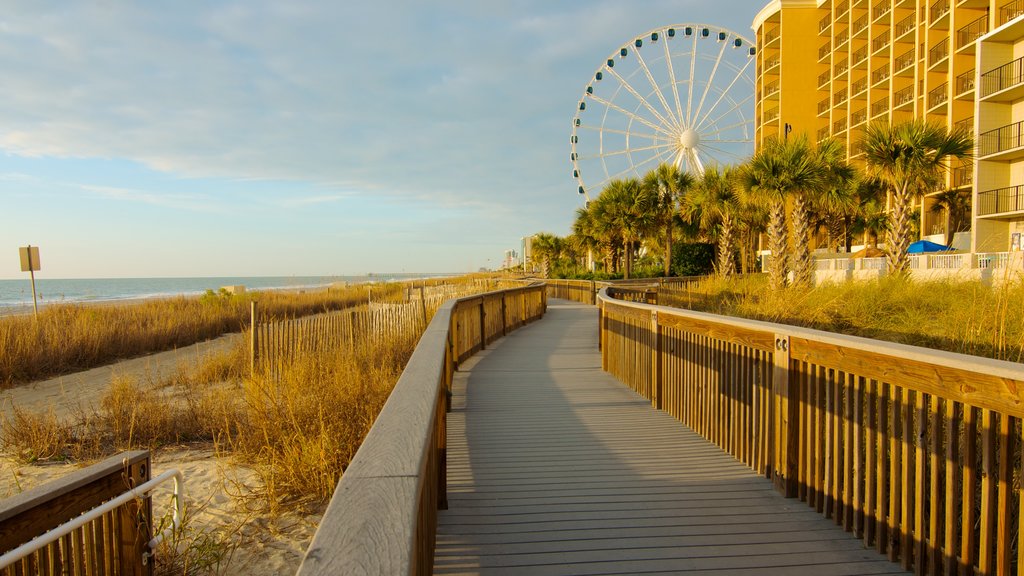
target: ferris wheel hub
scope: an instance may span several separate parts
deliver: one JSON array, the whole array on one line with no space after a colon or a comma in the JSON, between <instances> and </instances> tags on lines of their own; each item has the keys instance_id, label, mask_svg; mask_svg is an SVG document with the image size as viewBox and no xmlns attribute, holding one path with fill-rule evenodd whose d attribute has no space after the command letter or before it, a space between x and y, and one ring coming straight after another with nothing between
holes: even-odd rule
<instances>
[{"instance_id":1,"label":"ferris wheel hub","mask_svg":"<svg viewBox=\"0 0 1024 576\"><path fill-rule=\"evenodd\" d=\"M688 128L680 134L679 141L681 147L687 150L691 150L699 146L700 142L700 137L698 133L691 128Z\"/></svg>"}]
</instances>

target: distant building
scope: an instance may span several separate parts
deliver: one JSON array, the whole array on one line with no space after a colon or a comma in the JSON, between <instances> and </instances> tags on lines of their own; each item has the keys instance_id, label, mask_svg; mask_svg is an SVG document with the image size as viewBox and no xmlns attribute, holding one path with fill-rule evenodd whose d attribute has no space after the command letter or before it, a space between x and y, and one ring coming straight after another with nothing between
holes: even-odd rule
<instances>
[{"instance_id":1,"label":"distant building","mask_svg":"<svg viewBox=\"0 0 1024 576\"><path fill-rule=\"evenodd\" d=\"M521 238L521 252L522 256L521 261L526 271L531 271L534 264L532 256L532 243L534 235Z\"/></svg>"},{"instance_id":2,"label":"distant building","mask_svg":"<svg viewBox=\"0 0 1024 576\"><path fill-rule=\"evenodd\" d=\"M520 264L519 260L519 256L518 252L514 249L505 250L504 255L502 267L504 269L510 269L516 267Z\"/></svg>"}]
</instances>

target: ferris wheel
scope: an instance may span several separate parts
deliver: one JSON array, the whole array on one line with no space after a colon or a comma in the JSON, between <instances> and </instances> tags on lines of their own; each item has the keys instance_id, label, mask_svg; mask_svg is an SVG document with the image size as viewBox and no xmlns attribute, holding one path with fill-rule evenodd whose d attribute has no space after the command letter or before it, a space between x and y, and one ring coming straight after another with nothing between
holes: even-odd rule
<instances>
[{"instance_id":1,"label":"ferris wheel","mask_svg":"<svg viewBox=\"0 0 1024 576\"><path fill-rule=\"evenodd\" d=\"M571 159L579 193L589 200L591 191L599 192L611 179L641 176L661 163L669 163L697 175L702 174L706 165L739 163L753 152L755 47L751 41L725 28L701 24L678 24L648 31L617 49L600 65L587 84L573 120L571 139Z\"/></svg>"}]
</instances>

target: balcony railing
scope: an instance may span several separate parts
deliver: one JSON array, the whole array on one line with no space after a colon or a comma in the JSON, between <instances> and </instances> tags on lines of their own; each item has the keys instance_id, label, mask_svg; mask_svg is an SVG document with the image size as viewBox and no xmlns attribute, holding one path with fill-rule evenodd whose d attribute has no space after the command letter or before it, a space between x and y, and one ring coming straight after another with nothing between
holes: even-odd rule
<instances>
[{"instance_id":1,"label":"balcony railing","mask_svg":"<svg viewBox=\"0 0 1024 576\"><path fill-rule=\"evenodd\" d=\"M930 22L934 23L936 21L948 13L950 6L948 0L940 0L931 5L930 12Z\"/></svg>"},{"instance_id":2,"label":"balcony railing","mask_svg":"<svg viewBox=\"0 0 1024 576\"><path fill-rule=\"evenodd\" d=\"M871 108L871 113L872 117L878 116L888 110L889 106L888 99L872 103Z\"/></svg>"},{"instance_id":3,"label":"balcony railing","mask_svg":"<svg viewBox=\"0 0 1024 576\"><path fill-rule=\"evenodd\" d=\"M899 107L904 105L913 101L915 95L913 86L909 86L898 91L893 95L894 103L894 107Z\"/></svg>"},{"instance_id":4,"label":"balcony railing","mask_svg":"<svg viewBox=\"0 0 1024 576\"><path fill-rule=\"evenodd\" d=\"M943 83L943 84L929 91L928 96L928 108L931 109L941 105L948 101L948 83Z\"/></svg>"},{"instance_id":5,"label":"balcony railing","mask_svg":"<svg viewBox=\"0 0 1024 576\"><path fill-rule=\"evenodd\" d=\"M847 29L843 29L834 36L832 41L837 51L843 46L847 43L848 39L847 33Z\"/></svg>"},{"instance_id":6,"label":"balcony railing","mask_svg":"<svg viewBox=\"0 0 1024 576\"><path fill-rule=\"evenodd\" d=\"M955 95L959 96L974 90L975 86L975 69L970 70L957 76L955 86L956 90Z\"/></svg>"},{"instance_id":7,"label":"balcony railing","mask_svg":"<svg viewBox=\"0 0 1024 576\"><path fill-rule=\"evenodd\" d=\"M978 214L982 216L1020 211L1024 210L1024 185L1018 185L1016 186L1001 188L978 193Z\"/></svg>"},{"instance_id":8,"label":"balcony railing","mask_svg":"<svg viewBox=\"0 0 1024 576\"><path fill-rule=\"evenodd\" d=\"M857 65L864 61L868 56L868 46L866 45L856 51L852 54L852 58L853 65Z\"/></svg>"},{"instance_id":9,"label":"balcony railing","mask_svg":"<svg viewBox=\"0 0 1024 576\"><path fill-rule=\"evenodd\" d=\"M822 60L828 57L831 52L831 42L827 42L819 48L818 55L818 59Z\"/></svg>"},{"instance_id":10,"label":"balcony railing","mask_svg":"<svg viewBox=\"0 0 1024 576\"><path fill-rule=\"evenodd\" d=\"M846 59L844 61L834 66L834 74L836 77L840 76L844 74L848 71L849 67L849 63Z\"/></svg>"},{"instance_id":11,"label":"balcony railing","mask_svg":"<svg viewBox=\"0 0 1024 576\"><path fill-rule=\"evenodd\" d=\"M850 125L854 127L858 126L866 122L867 118L867 109L862 109L852 113L850 119Z\"/></svg>"},{"instance_id":12,"label":"balcony railing","mask_svg":"<svg viewBox=\"0 0 1024 576\"><path fill-rule=\"evenodd\" d=\"M828 97L818 102L817 111L819 115L827 112L830 108L830 102Z\"/></svg>"},{"instance_id":13,"label":"balcony railing","mask_svg":"<svg viewBox=\"0 0 1024 576\"><path fill-rule=\"evenodd\" d=\"M822 18L819 22L819 33L821 33L828 29L831 24L831 16L826 15L826 16Z\"/></svg>"},{"instance_id":14,"label":"balcony railing","mask_svg":"<svg viewBox=\"0 0 1024 576\"><path fill-rule=\"evenodd\" d=\"M890 64L886 63L872 72L872 82L876 84L885 80L890 77L890 72L889 65Z\"/></svg>"},{"instance_id":15,"label":"balcony railing","mask_svg":"<svg viewBox=\"0 0 1024 576\"><path fill-rule=\"evenodd\" d=\"M764 98L771 97L779 92L780 85L778 80L776 80L764 86Z\"/></svg>"},{"instance_id":16,"label":"balcony railing","mask_svg":"<svg viewBox=\"0 0 1024 576\"><path fill-rule=\"evenodd\" d=\"M973 42L988 31L988 16L986 15L977 19L966 26L958 30L957 35L957 50Z\"/></svg>"},{"instance_id":17,"label":"balcony railing","mask_svg":"<svg viewBox=\"0 0 1024 576\"><path fill-rule=\"evenodd\" d=\"M833 95L832 100L833 104L837 105L843 102L847 99L847 89L844 88Z\"/></svg>"},{"instance_id":18,"label":"balcony railing","mask_svg":"<svg viewBox=\"0 0 1024 576\"><path fill-rule=\"evenodd\" d=\"M822 141L829 137L830 133L829 129L826 125L826 127L819 129L816 134L818 143Z\"/></svg>"},{"instance_id":19,"label":"balcony railing","mask_svg":"<svg viewBox=\"0 0 1024 576\"><path fill-rule=\"evenodd\" d=\"M866 90L868 86L868 82L866 77L857 81L852 84L850 89L851 95L855 96L860 94Z\"/></svg>"},{"instance_id":20,"label":"balcony railing","mask_svg":"<svg viewBox=\"0 0 1024 576\"><path fill-rule=\"evenodd\" d=\"M817 85L819 89L823 88L831 79L831 74L827 71L819 75L817 79Z\"/></svg>"},{"instance_id":21,"label":"balcony railing","mask_svg":"<svg viewBox=\"0 0 1024 576\"><path fill-rule=\"evenodd\" d=\"M889 39L888 35L885 35L874 38L871 42L871 47L872 53L878 52L889 45Z\"/></svg>"},{"instance_id":22,"label":"balcony railing","mask_svg":"<svg viewBox=\"0 0 1024 576\"><path fill-rule=\"evenodd\" d=\"M982 74L981 77L981 96L985 97L1008 88L1018 85L1024 80L1024 57L1022 57Z\"/></svg>"},{"instance_id":23,"label":"balcony railing","mask_svg":"<svg viewBox=\"0 0 1024 576\"><path fill-rule=\"evenodd\" d=\"M778 26L767 31L764 36L763 41L765 45L769 44L779 38L780 34L780 29Z\"/></svg>"},{"instance_id":24,"label":"balcony railing","mask_svg":"<svg viewBox=\"0 0 1024 576\"><path fill-rule=\"evenodd\" d=\"M763 118L763 123L771 122L778 119L779 115L779 108L775 107L765 112Z\"/></svg>"},{"instance_id":25,"label":"balcony railing","mask_svg":"<svg viewBox=\"0 0 1024 576\"><path fill-rule=\"evenodd\" d=\"M765 71L773 69L781 63L781 59L778 55L769 60L765 61L764 66Z\"/></svg>"},{"instance_id":26,"label":"balcony railing","mask_svg":"<svg viewBox=\"0 0 1024 576\"><path fill-rule=\"evenodd\" d=\"M973 183L973 168L970 166L962 166L953 169L953 188L970 187Z\"/></svg>"},{"instance_id":27,"label":"balcony railing","mask_svg":"<svg viewBox=\"0 0 1024 576\"><path fill-rule=\"evenodd\" d=\"M949 41L948 37L940 41L929 50L928 59L929 66L932 66L949 56Z\"/></svg>"},{"instance_id":28,"label":"balcony railing","mask_svg":"<svg viewBox=\"0 0 1024 576\"><path fill-rule=\"evenodd\" d=\"M889 13L891 6L891 0L884 0L877 3L872 7L872 13L874 18L877 19Z\"/></svg>"},{"instance_id":29,"label":"balcony railing","mask_svg":"<svg viewBox=\"0 0 1024 576\"><path fill-rule=\"evenodd\" d=\"M1001 7L999 12L1000 16L1000 25L1004 24L1009 21L1014 19L1024 14L1024 0L1016 0Z\"/></svg>"},{"instance_id":30,"label":"balcony railing","mask_svg":"<svg viewBox=\"0 0 1024 576\"><path fill-rule=\"evenodd\" d=\"M916 26L915 16L912 14L897 22L893 29L893 37L898 39L899 38L908 32L912 31Z\"/></svg>"},{"instance_id":31,"label":"balcony railing","mask_svg":"<svg viewBox=\"0 0 1024 576\"><path fill-rule=\"evenodd\" d=\"M979 156L986 156L1018 148L1024 145L1024 121L1021 121L982 133L978 138L978 152Z\"/></svg>"},{"instance_id":32,"label":"balcony railing","mask_svg":"<svg viewBox=\"0 0 1024 576\"><path fill-rule=\"evenodd\" d=\"M895 73L899 73L908 68L915 62L915 50L912 48L900 55L894 62Z\"/></svg>"},{"instance_id":33,"label":"balcony railing","mask_svg":"<svg viewBox=\"0 0 1024 576\"><path fill-rule=\"evenodd\" d=\"M963 119L954 123L953 126L954 131L964 132L969 134L973 134L974 130L974 117L972 116Z\"/></svg>"},{"instance_id":34,"label":"balcony railing","mask_svg":"<svg viewBox=\"0 0 1024 576\"><path fill-rule=\"evenodd\" d=\"M869 18L868 14L865 14L859 18L852 23L851 28L851 35L856 35L862 31L866 28L869 22Z\"/></svg>"},{"instance_id":35,"label":"balcony railing","mask_svg":"<svg viewBox=\"0 0 1024 576\"><path fill-rule=\"evenodd\" d=\"M833 133L838 133L844 131L847 127L847 122L845 118L833 122L832 128L833 126Z\"/></svg>"}]
</instances>

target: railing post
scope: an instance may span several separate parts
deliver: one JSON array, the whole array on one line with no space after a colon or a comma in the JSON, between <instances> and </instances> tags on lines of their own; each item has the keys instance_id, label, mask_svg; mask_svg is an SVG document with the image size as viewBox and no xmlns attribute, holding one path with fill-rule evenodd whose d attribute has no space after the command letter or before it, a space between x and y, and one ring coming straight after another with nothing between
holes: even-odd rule
<instances>
[{"instance_id":1,"label":"railing post","mask_svg":"<svg viewBox=\"0 0 1024 576\"><path fill-rule=\"evenodd\" d=\"M120 535L117 544L119 552L119 574L136 576L153 575L153 562L144 562L144 554L148 552L148 543L152 534L152 519L151 498L147 497L134 500L117 509L114 520L119 529L114 533ZM126 462L123 473L126 483L132 488L139 486L150 480L150 459L148 455L144 459L130 464Z\"/></svg>"},{"instance_id":2,"label":"railing post","mask_svg":"<svg viewBox=\"0 0 1024 576\"><path fill-rule=\"evenodd\" d=\"M590 280L590 304L597 304L597 298L596 283L594 280Z\"/></svg>"},{"instance_id":3,"label":"railing post","mask_svg":"<svg viewBox=\"0 0 1024 576\"><path fill-rule=\"evenodd\" d=\"M796 497L798 487L797 483L799 460L798 446L799 438L799 407L796 375L791 370L790 341L789 336L784 334L774 334L775 348L773 355L773 401L775 425L773 478L776 489L786 497Z\"/></svg>"},{"instance_id":4,"label":"railing post","mask_svg":"<svg viewBox=\"0 0 1024 576\"><path fill-rule=\"evenodd\" d=\"M502 333L503 337L507 335L507 316L506 297L506 293L502 291L501 296L501 306L502 328Z\"/></svg>"},{"instance_id":5,"label":"railing post","mask_svg":"<svg viewBox=\"0 0 1024 576\"><path fill-rule=\"evenodd\" d=\"M481 297L480 302L480 309L479 313L480 319L480 349L482 350L486 348L487 338L485 316L485 297Z\"/></svg>"},{"instance_id":6,"label":"railing post","mask_svg":"<svg viewBox=\"0 0 1024 576\"><path fill-rule=\"evenodd\" d=\"M251 302L250 313L251 311L250 329L250 371L251 375L254 375L256 370L257 352L258 349L257 344L257 304L255 300Z\"/></svg>"},{"instance_id":7,"label":"railing post","mask_svg":"<svg viewBox=\"0 0 1024 576\"><path fill-rule=\"evenodd\" d=\"M662 374L663 370L662 355L662 342L660 326L658 320L658 313L656 309L651 313L652 325L652 333L654 340L652 351L652 361L651 365L652 379L652 406L657 409L662 409L663 405L663 381Z\"/></svg>"}]
</instances>

